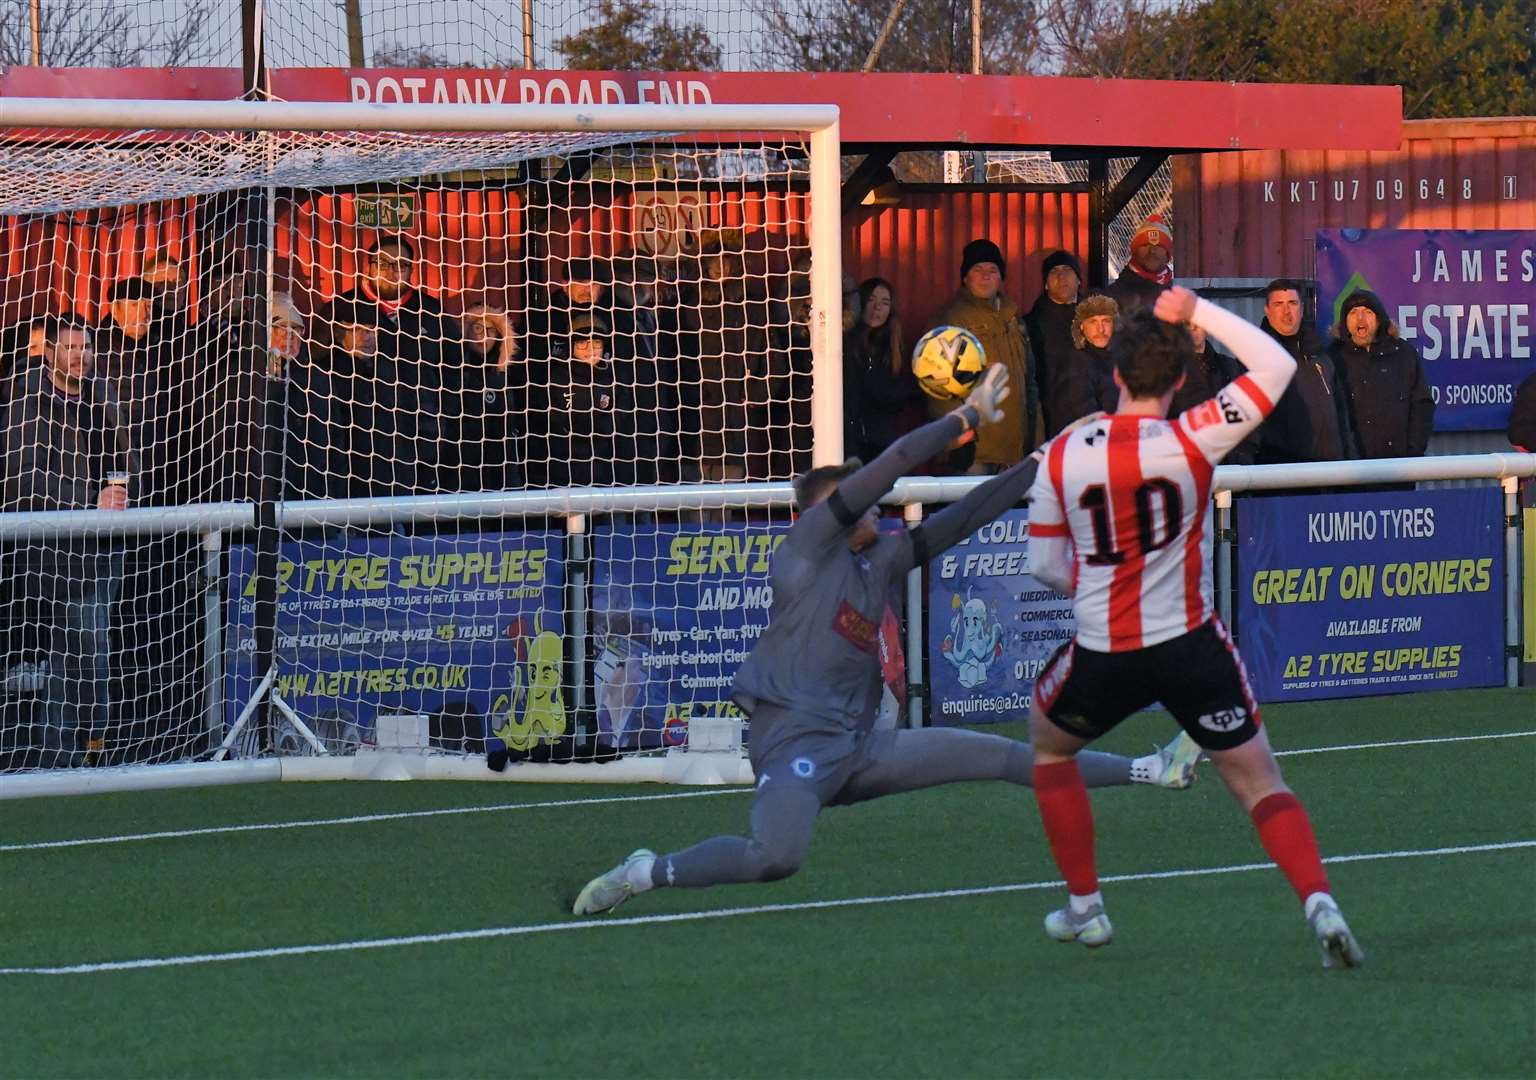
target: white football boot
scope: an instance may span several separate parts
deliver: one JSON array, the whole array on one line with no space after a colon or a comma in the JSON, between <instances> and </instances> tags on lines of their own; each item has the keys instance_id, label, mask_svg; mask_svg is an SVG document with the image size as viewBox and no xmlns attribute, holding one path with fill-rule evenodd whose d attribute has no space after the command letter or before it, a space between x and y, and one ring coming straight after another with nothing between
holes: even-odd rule
<instances>
[{"instance_id":1,"label":"white football boot","mask_svg":"<svg viewBox=\"0 0 1536 1080\"><path fill-rule=\"evenodd\" d=\"M1044 926L1048 936L1061 943L1079 942L1089 948L1097 948L1110 944L1113 939L1113 928L1101 904L1095 904L1087 913L1080 915L1074 913L1069 905L1046 916Z\"/></svg>"},{"instance_id":2,"label":"white football boot","mask_svg":"<svg viewBox=\"0 0 1536 1080\"><path fill-rule=\"evenodd\" d=\"M613 869L589 881L580 892L573 905L573 915L592 915L613 911L636 893L629 880L629 869L634 862L641 859L655 859L655 854L651 850L642 848L635 851Z\"/></svg>"}]
</instances>

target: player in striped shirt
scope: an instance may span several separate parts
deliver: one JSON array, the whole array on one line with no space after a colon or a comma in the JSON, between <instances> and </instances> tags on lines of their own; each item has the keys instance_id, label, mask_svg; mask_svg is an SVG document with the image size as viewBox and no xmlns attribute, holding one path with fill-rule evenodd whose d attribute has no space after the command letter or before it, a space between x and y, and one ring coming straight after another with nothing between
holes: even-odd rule
<instances>
[{"instance_id":1,"label":"player in striped shirt","mask_svg":"<svg viewBox=\"0 0 1536 1080\"><path fill-rule=\"evenodd\" d=\"M905 673L884 673L883 655L899 646L893 603L909 570L952 546L1018 503L1034 479L1039 462L1031 457L990 479L910 532L881 533L878 504L900 477L913 473L958 436L1004 417L998 405L1008 394L1007 369L993 364L962 407L901 438L873 462L816 468L795 482L800 515L772 559L773 600L769 625L734 679L732 699L752 718L750 755L756 778L748 836L718 836L669 854L641 848L611 870L587 882L572 906L578 916L611 911L636 893L659 887L690 887L774 881L796 873L807 854L821 809L960 781L993 780L1028 786L1034 769L1029 746L1004 736L952 728L877 730L873 727L884 677L904 683ZM1189 784L1199 751L1183 734L1165 750L1134 760L1107 754L1087 755L1081 775L1089 787L1144 783L1178 788Z\"/></svg>"},{"instance_id":2,"label":"player in striped shirt","mask_svg":"<svg viewBox=\"0 0 1536 1080\"><path fill-rule=\"evenodd\" d=\"M1097 882L1091 809L1075 756L1133 712L1160 701L1210 756L1235 798L1250 814L1264 846L1295 889L1322 950L1324 966L1356 966L1365 958L1333 900L1306 810L1285 784L1266 738L1237 648L1213 611L1210 566L1209 496L1214 466L1265 419L1294 375L1294 360L1259 328L1177 286L1159 295L1153 312L1136 312L1116 330L1113 345L1120 410L1053 440L1031 490L1029 569L1036 578L1074 599L1077 635L1051 658L1039 678L1030 716L1036 796L1053 853L1069 888L1069 904L1044 920L1049 936L1097 948L1113 938ZM1249 370L1209 399L1171 422L1164 418L1194 347L1185 323L1193 323L1229 347Z\"/></svg>"}]
</instances>

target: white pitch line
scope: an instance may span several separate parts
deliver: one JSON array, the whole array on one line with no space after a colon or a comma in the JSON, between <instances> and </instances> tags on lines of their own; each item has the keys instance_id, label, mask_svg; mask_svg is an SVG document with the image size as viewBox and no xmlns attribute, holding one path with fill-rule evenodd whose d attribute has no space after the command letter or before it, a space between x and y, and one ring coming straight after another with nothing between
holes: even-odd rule
<instances>
[{"instance_id":1,"label":"white pitch line","mask_svg":"<svg viewBox=\"0 0 1536 1080\"><path fill-rule=\"evenodd\" d=\"M451 815L490 813L537 809L692 798L745 793L750 788L734 787L646 795L588 798L382 813L323 819L221 826L75 839L0 845L0 853L41 850L211 835L360 824Z\"/></svg>"},{"instance_id":2,"label":"white pitch line","mask_svg":"<svg viewBox=\"0 0 1536 1080\"><path fill-rule=\"evenodd\" d=\"M1404 747L1449 743L1517 738L1536 736L1536 731L1473 735L1338 745L1310 748L1275 751L1275 757L1366 749Z\"/></svg>"},{"instance_id":3,"label":"white pitch line","mask_svg":"<svg viewBox=\"0 0 1536 1080\"><path fill-rule=\"evenodd\" d=\"M478 940L557 932L680 923L780 913L973 897L1063 887L1063 881L1040 881L1014 884L719 909L696 912L558 922L341 942L47 967L0 968L0 975L73 975L184 966ZM1457 855L1536 847L1536 839L1431 849L1362 853L1325 858L1325 864ZM1272 862L1104 876L1100 882L1119 883L1226 874L1274 869Z\"/></svg>"},{"instance_id":4,"label":"white pitch line","mask_svg":"<svg viewBox=\"0 0 1536 1080\"><path fill-rule=\"evenodd\" d=\"M227 834L350 825L451 815L472 814L632 802L660 801L717 795L747 794L749 787L727 787L695 791L662 793L634 796L621 796L408 811L284 822L221 826L25 843L0 844L0 854ZM1450 743L1506 739L1536 736L1536 731L1516 732L1349 744L1276 751L1276 757L1369 749L1405 747Z\"/></svg>"}]
</instances>

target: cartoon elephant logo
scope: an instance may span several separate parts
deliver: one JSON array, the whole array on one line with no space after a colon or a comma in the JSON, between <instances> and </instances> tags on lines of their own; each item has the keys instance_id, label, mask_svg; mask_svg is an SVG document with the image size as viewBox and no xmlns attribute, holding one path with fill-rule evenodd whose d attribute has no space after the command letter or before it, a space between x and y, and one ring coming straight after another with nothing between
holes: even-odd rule
<instances>
[{"instance_id":1,"label":"cartoon elephant logo","mask_svg":"<svg viewBox=\"0 0 1536 1080\"><path fill-rule=\"evenodd\" d=\"M952 597L953 614L949 633L943 642L942 655L957 668L960 685L970 690L986 682L990 665L1002 656L1002 627L993 610L981 599L972 597L969 590L963 603L958 595Z\"/></svg>"}]
</instances>

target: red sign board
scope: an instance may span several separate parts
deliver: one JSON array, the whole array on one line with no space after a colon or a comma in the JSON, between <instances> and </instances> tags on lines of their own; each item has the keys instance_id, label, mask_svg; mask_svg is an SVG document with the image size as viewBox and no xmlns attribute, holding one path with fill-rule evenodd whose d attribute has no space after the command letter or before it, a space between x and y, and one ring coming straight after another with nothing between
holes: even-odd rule
<instances>
[{"instance_id":1,"label":"red sign board","mask_svg":"<svg viewBox=\"0 0 1536 1080\"><path fill-rule=\"evenodd\" d=\"M1243 84L930 74L745 72L695 73L530 71L517 69L284 69L271 71L273 95L291 101L626 104L647 103L694 105L716 103L838 104L842 112L842 139L849 144L899 143L904 146L1113 147L1185 150L1283 149L1398 149L1401 133L1401 91L1397 87ZM241 76L237 69L35 69L12 67L0 74L0 96L228 99L239 96Z\"/></svg>"}]
</instances>

